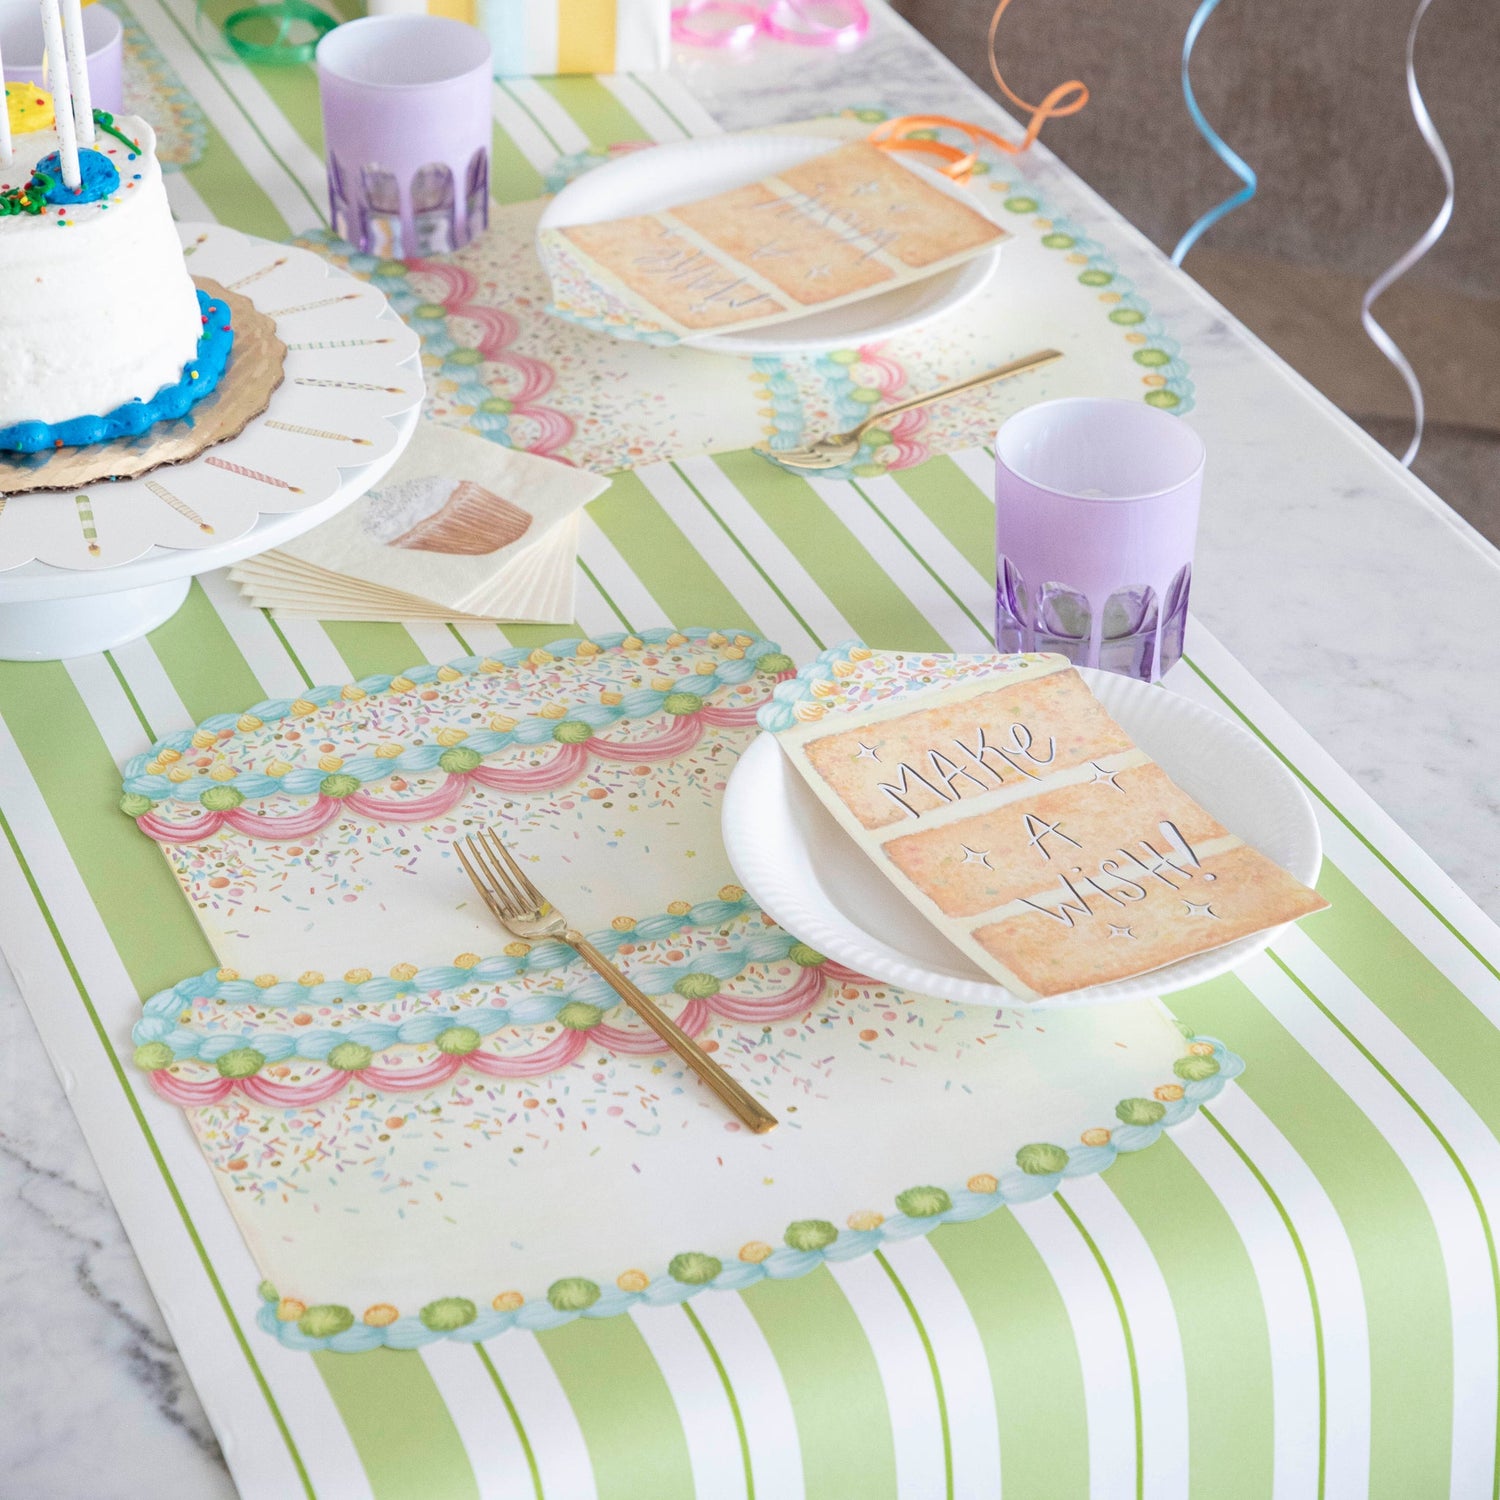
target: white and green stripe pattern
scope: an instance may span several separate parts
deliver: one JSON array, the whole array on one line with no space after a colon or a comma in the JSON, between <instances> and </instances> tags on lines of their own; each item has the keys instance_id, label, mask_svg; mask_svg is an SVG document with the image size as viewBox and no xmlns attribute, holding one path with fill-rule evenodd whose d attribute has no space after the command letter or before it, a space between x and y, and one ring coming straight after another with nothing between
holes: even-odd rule
<instances>
[{"instance_id":1,"label":"white and green stripe pattern","mask_svg":"<svg viewBox=\"0 0 1500 1500\"><path fill-rule=\"evenodd\" d=\"M246 1496L376 1497L380 1500L879 1497L1274 1496L1500 1497L1495 1453L1500 1162L1500 935L1198 628L1178 689L1246 722L1294 767L1319 808L1328 855L1321 886L1335 905L1241 972L1173 998L1180 1017L1248 1058L1245 1077L1172 1137L1053 1197L800 1279L532 1335L355 1356L292 1354L254 1329L257 1274L181 1119L120 1062L141 997L212 960L158 853L114 811L119 763L163 731L298 688L569 632L270 621L216 576L196 582L184 611L145 642L65 665L0 665L0 906L4 944ZM737 453L623 475L591 509L582 544L578 631L597 632L667 623L754 627L799 658L848 636L905 649L975 649L987 641L993 559L987 456L977 452L859 485L808 483ZM316 89L310 69L247 72L195 33L186 0L132 0L132 8L210 120L204 159L182 175L180 204L277 239L323 223ZM504 198L532 196L556 155L631 137L701 132L709 123L678 82L572 79L496 86L496 190Z\"/></svg>"}]
</instances>

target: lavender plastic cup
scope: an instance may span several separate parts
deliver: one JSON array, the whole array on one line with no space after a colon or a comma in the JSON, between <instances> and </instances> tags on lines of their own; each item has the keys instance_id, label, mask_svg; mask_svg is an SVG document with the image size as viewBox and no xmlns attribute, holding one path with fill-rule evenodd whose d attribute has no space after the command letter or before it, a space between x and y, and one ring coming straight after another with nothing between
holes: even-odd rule
<instances>
[{"instance_id":1,"label":"lavender plastic cup","mask_svg":"<svg viewBox=\"0 0 1500 1500\"><path fill-rule=\"evenodd\" d=\"M1008 419L996 441L997 646L1002 651L1060 651L1074 662L1154 682L1181 658L1205 456L1201 439L1180 419L1139 402L1072 397L1039 404Z\"/></svg>"},{"instance_id":2,"label":"lavender plastic cup","mask_svg":"<svg viewBox=\"0 0 1500 1500\"><path fill-rule=\"evenodd\" d=\"M419 14L367 17L338 26L321 40L316 50L332 220L335 231L366 253L407 261L456 250L484 231L488 223L491 71L491 45L482 31L450 18Z\"/></svg>"},{"instance_id":3,"label":"lavender plastic cup","mask_svg":"<svg viewBox=\"0 0 1500 1500\"><path fill-rule=\"evenodd\" d=\"M91 100L95 108L114 114L123 112L123 27L118 17L101 4L87 5L82 14ZM6 83L24 82L43 88L44 35L38 6L25 0L0 0L0 55L3 59Z\"/></svg>"}]
</instances>

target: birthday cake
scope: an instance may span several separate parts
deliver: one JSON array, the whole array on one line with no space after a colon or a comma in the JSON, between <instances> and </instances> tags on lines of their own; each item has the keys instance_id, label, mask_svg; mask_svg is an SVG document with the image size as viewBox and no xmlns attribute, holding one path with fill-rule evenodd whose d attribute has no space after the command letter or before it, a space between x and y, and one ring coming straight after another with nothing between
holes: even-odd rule
<instances>
[{"instance_id":1,"label":"birthday cake","mask_svg":"<svg viewBox=\"0 0 1500 1500\"><path fill-rule=\"evenodd\" d=\"M227 307L197 290L188 273L164 189L152 128L141 118L94 112L95 144L78 150L80 184L72 189L64 180L52 101L43 90L14 83L5 89L14 147L10 165L0 166L0 446L0 452L30 453L139 435L156 422L183 416L215 388L227 362L232 338Z\"/></svg>"}]
</instances>

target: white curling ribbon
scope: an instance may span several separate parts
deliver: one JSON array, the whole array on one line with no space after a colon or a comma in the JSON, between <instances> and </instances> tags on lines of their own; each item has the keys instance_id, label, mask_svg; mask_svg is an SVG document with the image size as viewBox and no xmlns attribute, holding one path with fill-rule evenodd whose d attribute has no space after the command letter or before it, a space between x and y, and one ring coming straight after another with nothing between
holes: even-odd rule
<instances>
[{"instance_id":1,"label":"white curling ribbon","mask_svg":"<svg viewBox=\"0 0 1500 1500\"><path fill-rule=\"evenodd\" d=\"M81 147L92 147L95 140L90 83L87 66L87 47L84 36L81 0L62 0L62 16L67 69L77 141Z\"/></svg>"},{"instance_id":2,"label":"white curling ribbon","mask_svg":"<svg viewBox=\"0 0 1500 1500\"><path fill-rule=\"evenodd\" d=\"M1451 160L1426 106L1417 81L1415 66L1415 48L1420 25L1433 0L1419 0L1407 37L1405 68L1409 101L1419 131L1437 163L1445 185L1444 202L1430 225L1414 244L1371 284L1361 301L1361 321L1369 338L1400 374L1410 393L1414 414L1414 432L1410 443L1400 462L1409 468L1418 452L1424 432L1425 406L1421 383L1405 354L1370 312L1375 301L1429 251L1442 236L1452 216L1455 200L1455 180Z\"/></svg>"}]
</instances>

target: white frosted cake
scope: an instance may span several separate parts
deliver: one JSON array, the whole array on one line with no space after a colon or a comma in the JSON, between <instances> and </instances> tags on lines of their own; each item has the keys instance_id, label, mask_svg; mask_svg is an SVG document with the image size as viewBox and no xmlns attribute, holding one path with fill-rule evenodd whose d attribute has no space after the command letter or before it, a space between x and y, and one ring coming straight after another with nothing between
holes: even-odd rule
<instances>
[{"instance_id":1,"label":"white frosted cake","mask_svg":"<svg viewBox=\"0 0 1500 1500\"><path fill-rule=\"evenodd\" d=\"M138 117L121 117L111 125L127 142L101 129L93 151L80 154L95 170L97 198L60 202L61 184L43 201L47 160L59 148L55 129L24 129L24 113L12 165L0 168L0 189L7 198L27 200L0 220L0 435L20 424L71 424L80 417L102 417L131 402L150 403L164 388L179 385L204 333L204 316L171 217L150 125ZM53 440L71 443L117 435L113 430L79 437L77 430ZM52 445L14 441L0 446L25 449ZM110 166L119 180L110 185Z\"/></svg>"}]
</instances>

